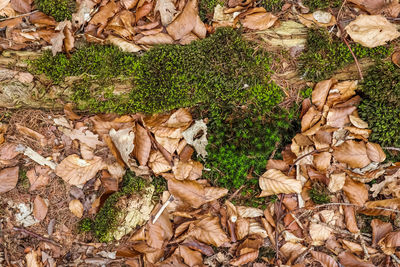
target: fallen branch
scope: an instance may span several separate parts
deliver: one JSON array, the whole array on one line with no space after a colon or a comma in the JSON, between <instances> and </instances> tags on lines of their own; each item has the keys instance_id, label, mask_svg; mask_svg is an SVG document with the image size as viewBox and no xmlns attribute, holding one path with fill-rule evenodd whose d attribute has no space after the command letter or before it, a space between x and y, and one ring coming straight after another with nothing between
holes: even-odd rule
<instances>
[{"instance_id":1,"label":"fallen branch","mask_svg":"<svg viewBox=\"0 0 400 267\"><path fill-rule=\"evenodd\" d=\"M4 21L20 17L24 17L35 13L39 11L37 10L36 10L26 13L11 17L8 17L0 19L0 23L2 21Z\"/></svg>"},{"instance_id":2,"label":"fallen branch","mask_svg":"<svg viewBox=\"0 0 400 267\"><path fill-rule=\"evenodd\" d=\"M58 243L56 242L51 239L44 237L38 234L23 228L15 227L13 227L13 230L16 231L32 236L42 241L47 242L59 247L63 247Z\"/></svg>"}]
</instances>

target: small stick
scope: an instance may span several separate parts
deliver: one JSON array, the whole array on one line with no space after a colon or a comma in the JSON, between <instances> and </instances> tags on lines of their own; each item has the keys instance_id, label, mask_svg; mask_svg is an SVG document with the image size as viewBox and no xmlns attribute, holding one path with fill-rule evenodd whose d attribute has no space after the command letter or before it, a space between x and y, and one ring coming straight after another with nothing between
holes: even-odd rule
<instances>
[{"instance_id":1,"label":"small stick","mask_svg":"<svg viewBox=\"0 0 400 267\"><path fill-rule=\"evenodd\" d=\"M155 224L158 219L169 204L174 200L174 196L171 194L167 201L165 202L157 213L152 221L152 224Z\"/></svg>"},{"instance_id":2,"label":"small stick","mask_svg":"<svg viewBox=\"0 0 400 267\"><path fill-rule=\"evenodd\" d=\"M400 151L400 148L392 147L383 147L383 149L396 151Z\"/></svg>"},{"instance_id":3,"label":"small stick","mask_svg":"<svg viewBox=\"0 0 400 267\"><path fill-rule=\"evenodd\" d=\"M228 199L228 201L230 201L237 196L240 191L246 186L244 185L240 186Z\"/></svg>"},{"instance_id":4,"label":"small stick","mask_svg":"<svg viewBox=\"0 0 400 267\"><path fill-rule=\"evenodd\" d=\"M26 13L11 17L4 18L0 19L0 23L2 21L13 19L15 18L27 16L35 13L39 11L38 10L34 10L34 11Z\"/></svg>"},{"instance_id":5,"label":"small stick","mask_svg":"<svg viewBox=\"0 0 400 267\"><path fill-rule=\"evenodd\" d=\"M364 260L368 260L370 257L369 253L368 252L364 238L361 234L358 233L360 240L361 246L363 250L364 254Z\"/></svg>"},{"instance_id":6,"label":"small stick","mask_svg":"<svg viewBox=\"0 0 400 267\"><path fill-rule=\"evenodd\" d=\"M278 225L280 221L283 216L280 214L279 214L280 216L279 217L277 213L277 218L275 224L276 225L275 230L275 240L276 258L276 262L278 262L279 258L279 239L280 233L278 229ZM279 213L283 212L282 211L282 205L284 194L280 194L279 199L279 210L278 208Z\"/></svg>"},{"instance_id":7,"label":"small stick","mask_svg":"<svg viewBox=\"0 0 400 267\"><path fill-rule=\"evenodd\" d=\"M394 254L392 254L390 255L393 260L398 264L400 264L400 259Z\"/></svg>"},{"instance_id":8,"label":"small stick","mask_svg":"<svg viewBox=\"0 0 400 267\"><path fill-rule=\"evenodd\" d=\"M48 238L46 238L38 234L23 228L15 227L13 227L14 232L15 231L18 231L34 237L42 241L44 241L52 244L59 247L63 247L60 244Z\"/></svg>"}]
</instances>

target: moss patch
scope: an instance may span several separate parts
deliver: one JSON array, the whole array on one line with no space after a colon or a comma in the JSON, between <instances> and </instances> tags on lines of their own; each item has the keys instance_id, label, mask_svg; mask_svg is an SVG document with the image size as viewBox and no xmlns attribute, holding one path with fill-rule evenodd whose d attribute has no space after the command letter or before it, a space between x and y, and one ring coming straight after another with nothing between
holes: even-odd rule
<instances>
[{"instance_id":1,"label":"moss patch","mask_svg":"<svg viewBox=\"0 0 400 267\"><path fill-rule=\"evenodd\" d=\"M331 7L331 8L338 7L342 4L343 0L305 0L303 1L304 5L305 5L310 8L311 11L314 11L318 9L325 9Z\"/></svg>"},{"instance_id":2,"label":"moss patch","mask_svg":"<svg viewBox=\"0 0 400 267\"><path fill-rule=\"evenodd\" d=\"M72 0L35 0L35 4L38 9L39 10L48 15L53 17L57 21L70 20L75 9L76 5L76 1Z\"/></svg>"},{"instance_id":3,"label":"moss patch","mask_svg":"<svg viewBox=\"0 0 400 267\"><path fill-rule=\"evenodd\" d=\"M267 11L272 12L276 12L281 11L281 10L283 6L285 1L283 0L264 0L261 2L261 6L265 8Z\"/></svg>"},{"instance_id":4,"label":"moss patch","mask_svg":"<svg viewBox=\"0 0 400 267\"><path fill-rule=\"evenodd\" d=\"M310 29L307 38L306 50L299 56L299 72L308 80L315 81L319 81L330 78L334 72L348 64L354 62L354 59L348 47L339 39L331 36L326 29L320 28L315 29ZM375 59L384 58L390 54L391 49L385 46L381 46L374 48L368 48L364 47L359 44L349 44L357 59L368 57Z\"/></svg>"},{"instance_id":5,"label":"moss patch","mask_svg":"<svg viewBox=\"0 0 400 267\"><path fill-rule=\"evenodd\" d=\"M313 187L308 192L311 199L315 204L321 204L330 203L330 195L329 191L326 186L321 184L317 182L318 183L314 183Z\"/></svg>"}]
</instances>

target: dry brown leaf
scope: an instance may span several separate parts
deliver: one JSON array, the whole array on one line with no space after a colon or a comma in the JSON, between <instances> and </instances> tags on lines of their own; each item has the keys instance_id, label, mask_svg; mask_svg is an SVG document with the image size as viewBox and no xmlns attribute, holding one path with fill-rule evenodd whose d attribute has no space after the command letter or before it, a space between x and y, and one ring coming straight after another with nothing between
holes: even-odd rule
<instances>
[{"instance_id":1,"label":"dry brown leaf","mask_svg":"<svg viewBox=\"0 0 400 267\"><path fill-rule=\"evenodd\" d=\"M173 236L173 229L172 224L169 218L168 210L164 210L161 215L154 224L150 220L148 223L148 237L147 241L146 241L148 245L154 248L160 249L163 248L164 244L165 241L169 241ZM154 216L154 212L158 212L162 205L158 204L152 212Z\"/></svg>"},{"instance_id":2,"label":"dry brown leaf","mask_svg":"<svg viewBox=\"0 0 400 267\"><path fill-rule=\"evenodd\" d=\"M320 171L326 171L330 165L331 163L331 157L332 157L331 153L327 152L320 152L322 153L318 153L314 154L313 161L316 168Z\"/></svg>"},{"instance_id":3,"label":"dry brown leaf","mask_svg":"<svg viewBox=\"0 0 400 267\"><path fill-rule=\"evenodd\" d=\"M191 249L186 246L181 245L178 247L180 256L182 257L185 263L191 267L196 266L201 266L203 262L203 259L201 253L197 251Z\"/></svg>"},{"instance_id":4,"label":"dry brown leaf","mask_svg":"<svg viewBox=\"0 0 400 267\"><path fill-rule=\"evenodd\" d=\"M19 169L18 165L17 167L13 167L7 168L0 170L0 193L4 193L14 189L18 181Z\"/></svg>"},{"instance_id":5,"label":"dry brown leaf","mask_svg":"<svg viewBox=\"0 0 400 267\"><path fill-rule=\"evenodd\" d=\"M352 204L363 206L366 201L368 200L368 191L365 184L358 182L353 181L351 178L346 178L346 181L342 189L346 196Z\"/></svg>"},{"instance_id":6,"label":"dry brown leaf","mask_svg":"<svg viewBox=\"0 0 400 267\"><path fill-rule=\"evenodd\" d=\"M391 58L392 62L397 66L400 67L400 51L396 51L392 54Z\"/></svg>"},{"instance_id":7,"label":"dry brown leaf","mask_svg":"<svg viewBox=\"0 0 400 267\"><path fill-rule=\"evenodd\" d=\"M235 230L236 236L238 240L241 240L246 237L249 233L250 224L248 220L244 218L238 218L236 221Z\"/></svg>"},{"instance_id":8,"label":"dry brown leaf","mask_svg":"<svg viewBox=\"0 0 400 267\"><path fill-rule=\"evenodd\" d=\"M257 249L256 251L252 251L239 256L239 257L230 261L229 263L234 266L241 266L245 265L254 261L258 258L259 252Z\"/></svg>"},{"instance_id":9,"label":"dry brown leaf","mask_svg":"<svg viewBox=\"0 0 400 267\"><path fill-rule=\"evenodd\" d=\"M55 173L65 181L72 185L78 185L83 184L94 177L99 170L106 168L106 164L103 161L101 157L96 156L91 160L85 160L81 159L78 155L74 154L64 159L56 168Z\"/></svg>"},{"instance_id":10,"label":"dry brown leaf","mask_svg":"<svg viewBox=\"0 0 400 267\"><path fill-rule=\"evenodd\" d=\"M174 41L171 36L165 33L160 32L152 35L145 36L141 38L137 41L138 44L147 45L167 44L172 44Z\"/></svg>"},{"instance_id":11,"label":"dry brown leaf","mask_svg":"<svg viewBox=\"0 0 400 267\"><path fill-rule=\"evenodd\" d=\"M323 114L319 111L313 106L311 106L303 117L301 123L301 131L304 132L309 129L317 123L320 119L322 115Z\"/></svg>"},{"instance_id":12,"label":"dry brown leaf","mask_svg":"<svg viewBox=\"0 0 400 267\"><path fill-rule=\"evenodd\" d=\"M312 103L319 109L317 110L322 110L323 106L325 105L326 99L328 95L330 89L335 82L336 84L336 80L332 79L328 79L330 80L325 80L318 83L317 83L312 92Z\"/></svg>"},{"instance_id":13,"label":"dry brown leaf","mask_svg":"<svg viewBox=\"0 0 400 267\"><path fill-rule=\"evenodd\" d=\"M337 267L339 266L337 262L330 256L322 252L314 251L310 251L311 255L319 262L321 263L322 267Z\"/></svg>"},{"instance_id":14,"label":"dry brown leaf","mask_svg":"<svg viewBox=\"0 0 400 267\"><path fill-rule=\"evenodd\" d=\"M366 145L367 150L367 154L370 160L374 162L379 162L377 163L383 162L386 158L386 156L383 150L379 144L368 142Z\"/></svg>"},{"instance_id":15,"label":"dry brown leaf","mask_svg":"<svg viewBox=\"0 0 400 267\"><path fill-rule=\"evenodd\" d=\"M345 29L350 36L355 42L359 43L364 46L371 48L376 47L380 45L385 45L389 41L399 38L400 34L397 30L395 25L390 23L384 16L380 15L360 15L353 21L348 24Z\"/></svg>"},{"instance_id":16,"label":"dry brown leaf","mask_svg":"<svg viewBox=\"0 0 400 267\"><path fill-rule=\"evenodd\" d=\"M358 6L364 10L371 14L379 14L387 4L388 3L384 0L350 0L347 2L352 3Z\"/></svg>"},{"instance_id":17,"label":"dry brown leaf","mask_svg":"<svg viewBox=\"0 0 400 267\"><path fill-rule=\"evenodd\" d=\"M78 115L73 111L73 105L72 103L68 103L64 105L64 113L69 120L78 120L82 117Z\"/></svg>"},{"instance_id":18,"label":"dry brown leaf","mask_svg":"<svg viewBox=\"0 0 400 267\"><path fill-rule=\"evenodd\" d=\"M222 229L220 225L218 217L208 216L200 220L195 223L193 229L188 234L194 237L201 242L219 247L224 243L229 241L229 240L225 233Z\"/></svg>"},{"instance_id":19,"label":"dry brown leaf","mask_svg":"<svg viewBox=\"0 0 400 267\"><path fill-rule=\"evenodd\" d=\"M44 135L41 134L33 130L21 125L18 123L15 124L16 128L20 134L26 135L38 141L38 143L39 141L41 146L45 146L47 144L47 140Z\"/></svg>"},{"instance_id":20,"label":"dry brown leaf","mask_svg":"<svg viewBox=\"0 0 400 267\"><path fill-rule=\"evenodd\" d=\"M250 13L250 14L245 16L241 21L243 27L253 30L265 30L273 26L278 19L278 17L277 17L271 13L266 11L264 8L253 8L258 10L254 13L253 14L251 10L246 11Z\"/></svg>"},{"instance_id":21,"label":"dry brown leaf","mask_svg":"<svg viewBox=\"0 0 400 267\"><path fill-rule=\"evenodd\" d=\"M360 118L353 115L350 115L349 118L351 122L355 127L363 129L367 129L368 127L368 123L364 121Z\"/></svg>"},{"instance_id":22,"label":"dry brown leaf","mask_svg":"<svg viewBox=\"0 0 400 267\"><path fill-rule=\"evenodd\" d=\"M189 33L193 31L198 37L203 38L206 33L206 29L198 14L198 0L189 0L181 13L168 25L166 29L169 34L174 40L178 40L182 38Z\"/></svg>"},{"instance_id":23,"label":"dry brown leaf","mask_svg":"<svg viewBox=\"0 0 400 267\"><path fill-rule=\"evenodd\" d=\"M342 265L348 267L373 267L376 265L374 265L370 262L366 262L360 259L351 253L346 251L344 251L338 255L339 260Z\"/></svg>"},{"instance_id":24,"label":"dry brown leaf","mask_svg":"<svg viewBox=\"0 0 400 267\"><path fill-rule=\"evenodd\" d=\"M267 163L266 169L276 169L284 172L289 170L289 166L285 161L281 160L269 159Z\"/></svg>"},{"instance_id":25,"label":"dry brown leaf","mask_svg":"<svg viewBox=\"0 0 400 267\"><path fill-rule=\"evenodd\" d=\"M367 150L366 146L364 142L358 142L351 140L345 142L339 146L334 148L333 155L337 161L348 164L352 168L362 168L366 166L371 162L367 154Z\"/></svg>"},{"instance_id":26,"label":"dry brown leaf","mask_svg":"<svg viewBox=\"0 0 400 267\"><path fill-rule=\"evenodd\" d=\"M76 217L81 218L83 216L84 208L82 203L77 199L74 199L69 202L69 209Z\"/></svg>"},{"instance_id":27,"label":"dry brown leaf","mask_svg":"<svg viewBox=\"0 0 400 267\"><path fill-rule=\"evenodd\" d=\"M135 7L139 0L121 0L121 4L127 9L131 9Z\"/></svg>"},{"instance_id":28,"label":"dry brown leaf","mask_svg":"<svg viewBox=\"0 0 400 267\"><path fill-rule=\"evenodd\" d=\"M136 126L135 136L134 143L134 153L136 158L141 166L145 166L147 163L150 155L151 145L151 140L147 130L137 123Z\"/></svg>"},{"instance_id":29,"label":"dry brown leaf","mask_svg":"<svg viewBox=\"0 0 400 267\"><path fill-rule=\"evenodd\" d=\"M157 0L154 10L155 14L156 12L160 12L160 14L162 25L166 26L170 23L171 23L174 17L174 16L177 12L175 5L173 0Z\"/></svg>"},{"instance_id":30,"label":"dry brown leaf","mask_svg":"<svg viewBox=\"0 0 400 267\"><path fill-rule=\"evenodd\" d=\"M172 168L174 175L177 180L183 180L187 179L191 180L195 180L201 177L203 166L200 162L195 161L191 160L186 161L188 162L184 162L180 161L176 162Z\"/></svg>"},{"instance_id":31,"label":"dry brown leaf","mask_svg":"<svg viewBox=\"0 0 400 267\"><path fill-rule=\"evenodd\" d=\"M78 129L74 129L70 132L66 130L65 129L64 134L65 134L73 140L78 140L82 143L83 143L89 147L95 149L97 145L103 145L103 143L102 142L98 140L98 135L93 133L89 130L87 130L87 127L81 127Z\"/></svg>"},{"instance_id":32,"label":"dry brown leaf","mask_svg":"<svg viewBox=\"0 0 400 267\"><path fill-rule=\"evenodd\" d=\"M332 26L336 24L336 19L334 16L327 12L325 12L318 10L317 13L302 14L298 16L299 21L304 25L309 28L315 27L316 25L320 27L327 27ZM324 17L323 21L320 17Z\"/></svg>"},{"instance_id":33,"label":"dry brown leaf","mask_svg":"<svg viewBox=\"0 0 400 267\"><path fill-rule=\"evenodd\" d=\"M389 210L385 210L381 208L393 209L396 210L400 208L400 198L394 198L392 199L386 199L374 201L369 201L365 203L365 209L360 210L360 212L367 215L371 215L375 216L380 215L389 216L392 212Z\"/></svg>"},{"instance_id":34,"label":"dry brown leaf","mask_svg":"<svg viewBox=\"0 0 400 267\"><path fill-rule=\"evenodd\" d=\"M149 162L148 164L152 171L156 174L158 174L166 172L172 169L171 165L170 164L165 158L160 151L155 151L153 150L150 155Z\"/></svg>"},{"instance_id":35,"label":"dry brown leaf","mask_svg":"<svg viewBox=\"0 0 400 267\"><path fill-rule=\"evenodd\" d=\"M210 257L211 256L215 254L213 248L210 246L198 241L191 237L189 237L185 239L185 241L181 244L191 249L198 251L203 254Z\"/></svg>"},{"instance_id":36,"label":"dry brown leaf","mask_svg":"<svg viewBox=\"0 0 400 267\"><path fill-rule=\"evenodd\" d=\"M359 229L357 225L357 221L355 215L355 211L353 206L343 206L345 218L346 226L349 231L353 233L358 233L359 231Z\"/></svg>"},{"instance_id":37,"label":"dry brown leaf","mask_svg":"<svg viewBox=\"0 0 400 267\"><path fill-rule=\"evenodd\" d=\"M48 210L48 206L45 200L38 195L37 195L34 201L33 210L33 214L36 220L41 221L46 217Z\"/></svg>"},{"instance_id":38,"label":"dry brown leaf","mask_svg":"<svg viewBox=\"0 0 400 267\"><path fill-rule=\"evenodd\" d=\"M33 1L34 0L11 0L10 3L11 3L11 7L16 11L20 13L27 13L31 11L31 5Z\"/></svg>"},{"instance_id":39,"label":"dry brown leaf","mask_svg":"<svg viewBox=\"0 0 400 267\"><path fill-rule=\"evenodd\" d=\"M211 202L225 196L228 192L229 190L225 188L215 187L205 187L204 189L205 193L204 197L206 201L207 202Z\"/></svg>"},{"instance_id":40,"label":"dry brown leaf","mask_svg":"<svg viewBox=\"0 0 400 267\"><path fill-rule=\"evenodd\" d=\"M127 41L122 38L111 35L109 35L106 40L110 43L119 47L122 51L126 52L135 53L140 51L143 50L141 47L131 42Z\"/></svg>"},{"instance_id":41,"label":"dry brown leaf","mask_svg":"<svg viewBox=\"0 0 400 267\"><path fill-rule=\"evenodd\" d=\"M280 170L270 169L261 176L259 180L259 184L262 191L260 197L268 196L281 193L289 194L290 193L300 193L302 189L301 181L290 178L282 173Z\"/></svg>"},{"instance_id":42,"label":"dry brown leaf","mask_svg":"<svg viewBox=\"0 0 400 267\"><path fill-rule=\"evenodd\" d=\"M40 259L40 257L37 251L33 250L30 251L30 252L25 255L26 262L26 266L29 267L42 267L43 265Z\"/></svg>"},{"instance_id":43,"label":"dry brown leaf","mask_svg":"<svg viewBox=\"0 0 400 267\"><path fill-rule=\"evenodd\" d=\"M47 185L49 183L50 177L49 175L51 170L48 166L44 166L36 165L36 166L28 171L27 171L26 175L29 179L30 185L29 191L33 191L37 189Z\"/></svg>"},{"instance_id":44,"label":"dry brown leaf","mask_svg":"<svg viewBox=\"0 0 400 267\"><path fill-rule=\"evenodd\" d=\"M47 15L42 12L36 12L30 15L29 16L29 21L33 24L45 25L50 26L55 26L56 24L56 22L54 18Z\"/></svg>"},{"instance_id":45,"label":"dry brown leaf","mask_svg":"<svg viewBox=\"0 0 400 267\"><path fill-rule=\"evenodd\" d=\"M327 118L327 125L330 126L338 128L344 127L346 124L350 123L349 115L353 113L356 109L356 107L352 106L348 107L340 108L331 108L328 113Z\"/></svg>"},{"instance_id":46,"label":"dry brown leaf","mask_svg":"<svg viewBox=\"0 0 400 267\"><path fill-rule=\"evenodd\" d=\"M395 248L400 246L400 231L394 231L396 232L391 232L386 235L383 239L381 239L378 243L380 247L385 254L390 255L394 254L396 250L397 249Z\"/></svg>"},{"instance_id":47,"label":"dry brown leaf","mask_svg":"<svg viewBox=\"0 0 400 267\"><path fill-rule=\"evenodd\" d=\"M378 219L374 219L371 221L372 235L372 246L375 247L381 239L385 237L389 232L393 231L393 227L391 223L387 222L384 222Z\"/></svg>"},{"instance_id":48,"label":"dry brown leaf","mask_svg":"<svg viewBox=\"0 0 400 267\"><path fill-rule=\"evenodd\" d=\"M89 22L89 24L97 25L100 24L100 33L104 27L107 25L109 19L111 18L119 11L120 7L114 0L110 0L106 5L100 7L99 11L95 14Z\"/></svg>"},{"instance_id":49,"label":"dry brown leaf","mask_svg":"<svg viewBox=\"0 0 400 267\"><path fill-rule=\"evenodd\" d=\"M312 244L316 246L320 246L324 244L326 240L328 240L329 239L331 235L333 230L330 228L326 226L319 223L311 223L310 226L309 230L309 234L312 240Z\"/></svg>"},{"instance_id":50,"label":"dry brown leaf","mask_svg":"<svg viewBox=\"0 0 400 267\"><path fill-rule=\"evenodd\" d=\"M303 253L307 248L300 244L301 243L296 243L286 242L280 249L280 250L284 256L288 259L288 262L285 264L289 265L297 259L299 255Z\"/></svg>"},{"instance_id":51,"label":"dry brown leaf","mask_svg":"<svg viewBox=\"0 0 400 267\"><path fill-rule=\"evenodd\" d=\"M181 181L174 179L168 179L168 189L170 193L184 202L189 204L194 208L198 208L205 203L206 203L204 186L195 181L191 181L187 180Z\"/></svg>"},{"instance_id":52,"label":"dry brown leaf","mask_svg":"<svg viewBox=\"0 0 400 267\"><path fill-rule=\"evenodd\" d=\"M146 1L145 3L138 8L137 8L136 12L135 21L137 22L142 18L146 16L152 11L153 7L153 1Z\"/></svg>"},{"instance_id":53,"label":"dry brown leaf","mask_svg":"<svg viewBox=\"0 0 400 267\"><path fill-rule=\"evenodd\" d=\"M237 206L237 211L239 216L245 218L249 218L262 217L264 214L264 212L260 209L252 207L241 206Z\"/></svg>"}]
</instances>

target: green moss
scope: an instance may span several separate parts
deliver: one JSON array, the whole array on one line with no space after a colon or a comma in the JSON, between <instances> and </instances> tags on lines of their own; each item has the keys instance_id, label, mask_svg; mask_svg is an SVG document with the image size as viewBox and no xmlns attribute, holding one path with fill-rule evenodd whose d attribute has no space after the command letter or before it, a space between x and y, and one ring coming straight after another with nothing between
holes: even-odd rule
<instances>
[{"instance_id":1,"label":"green moss","mask_svg":"<svg viewBox=\"0 0 400 267\"><path fill-rule=\"evenodd\" d=\"M282 8L284 4L284 0L264 0L261 2L261 6L265 8L267 11L272 12L276 12L281 11Z\"/></svg>"},{"instance_id":2,"label":"green moss","mask_svg":"<svg viewBox=\"0 0 400 267\"><path fill-rule=\"evenodd\" d=\"M371 221L374 219L378 219L384 222L389 222L391 221L389 216L381 216L383 215L377 216L366 215L359 213L357 215L357 221L360 222L360 229L361 233L372 233Z\"/></svg>"},{"instance_id":3,"label":"green moss","mask_svg":"<svg viewBox=\"0 0 400 267\"><path fill-rule=\"evenodd\" d=\"M326 29L320 28L315 29L310 29L307 38L306 50L299 56L299 68L300 72L307 80L318 81L331 77L334 72L348 64L354 62L354 59L348 47L338 38L332 38ZM368 57L375 59L387 57L391 52L391 49L385 46L381 46L373 48L368 48L364 47L359 44L349 44L357 59Z\"/></svg>"},{"instance_id":4,"label":"green moss","mask_svg":"<svg viewBox=\"0 0 400 267\"><path fill-rule=\"evenodd\" d=\"M28 178L26 174L27 173L26 170L20 167L19 170L19 176L17 186L21 191L27 191L29 189L30 185L29 179Z\"/></svg>"},{"instance_id":5,"label":"green moss","mask_svg":"<svg viewBox=\"0 0 400 267\"><path fill-rule=\"evenodd\" d=\"M314 11L318 9L325 9L329 7L334 8L334 7L338 7L342 4L343 0L305 0L303 1L304 5L305 5L310 8L311 11Z\"/></svg>"},{"instance_id":6,"label":"green moss","mask_svg":"<svg viewBox=\"0 0 400 267\"><path fill-rule=\"evenodd\" d=\"M74 12L76 5L76 1L70 0L35 0L35 4L38 9L39 10L48 15L52 16L57 21L70 20L73 12Z\"/></svg>"},{"instance_id":7,"label":"green moss","mask_svg":"<svg viewBox=\"0 0 400 267\"><path fill-rule=\"evenodd\" d=\"M108 197L103 206L99 211L94 219L93 228L94 233L100 242L109 242L113 240L113 232L117 227L120 221L122 213L121 207L119 207L118 202L124 197L129 197L129 195L142 191L149 183L144 179L139 177L135 177L131 172L127 172L123 180L121 189L117 192L113 193L110 197Z\"/></svg>"},{"instance_id":8,"label":"green moss","mask_svg":"<svg viewBox=\"0 0 400 267\"><path fill-rule=\"evenodd\" d=\"M222 0L199 0L199 15L202 21L211 21L213 17L215 7L219 4L222 6L224 6L224 1Z\"/></svg>"},{"instance_id":9,"label":"green moss","mask_svg":"<svg viewBox=\"0 0 400 267\"><path fill-rule=\"evenodd\" d=\"M315 183L311 189L309 191L309 195L312 201L317 204L321 204L330 203L330 198L328 189L325 186L318 183Z\"/></svg>"},{"instance_id":10,"label":"green moss","mask_svg":"<svg viewBox=\"0 0 400 267\"><path fill-rule=\"evenodd\" d=\"M89 232L93 230L93 220L89 218L85 218L80 221L79 220L78 227L78 231L82 233Z\"/></svg>"}]
</instances>

